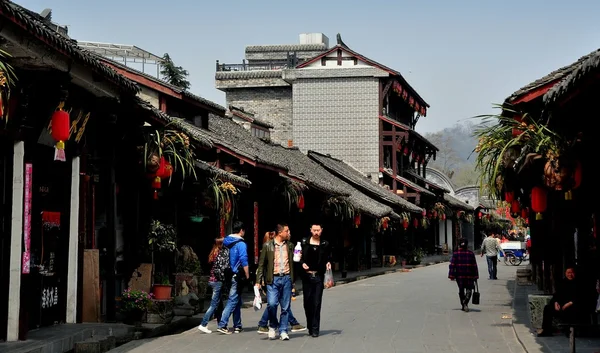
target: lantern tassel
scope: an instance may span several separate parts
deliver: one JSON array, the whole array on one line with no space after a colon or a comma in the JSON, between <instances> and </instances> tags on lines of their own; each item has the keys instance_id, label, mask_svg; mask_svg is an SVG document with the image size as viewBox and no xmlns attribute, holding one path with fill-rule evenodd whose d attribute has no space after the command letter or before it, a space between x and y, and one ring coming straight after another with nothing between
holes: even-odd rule
<instances>
[{"instance_id":1,"label":"lantern tassel","mask_svg":"<svg viewBox=\"0 0 600 353\"><path fill-rule=\"evenodd\" d=\"M572 191L570 190L566 192L565 193L565 200L572 200Z\"/></svg>"},{"instance_id":2,"label":"lantern tassel","mask_svg":"<svg viewBox=\"0 0 600 353\"><path fill-rule=\"evenodd\" d=\"M154 200L158 200L159 196L158 198L158 190L154 190L153 198Z\"/></svg>"},{"instance_id":3,"label":"lantern tassel","mask_svg":"<svg viewBox=\"0 0 600 353\"><path fill-rule=\"evenodd\" d=\"M55 146L55 152L54 159L55 161L59 161L66 162L65 145L64 141L58 141Z\"/></svg>"},{"instance_id":4,"label":"lantern tassel","mask_svg":"<svg viewBox=\"0 0 600 353\"><path fill-rule=\"evenodd\" d=\"M536 220L542 220L543 218L542 214L538 212L537 214L536 212Z\"/></svg>"}]
</instances>

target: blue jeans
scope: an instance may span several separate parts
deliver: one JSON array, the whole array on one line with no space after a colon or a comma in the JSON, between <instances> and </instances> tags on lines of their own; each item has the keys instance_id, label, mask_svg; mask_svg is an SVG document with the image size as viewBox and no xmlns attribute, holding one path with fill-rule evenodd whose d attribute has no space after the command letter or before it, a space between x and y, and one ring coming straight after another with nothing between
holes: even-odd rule
<instances>
[{"instance_id":1,"label":"blue jeans","mask_svg":"<svg viewBox=\"0 0 600 353\"><path fill-rule=\"evenodd\" d=\"M488 268L489 278L492 279L497 279L497 263L498 257L496 256L486 256Z\"/></svg>"},{"instance_id":2,"label":"blue jeans","mask_svg":"<svg viewBox=\"0 0 600 353\"><path fill-rule=\"evenodd\" d=\"M226 306L222 313L221 320L219 323L218 328L226 328L230 317L233 313L233 328L242 328L241 315L242 298L240 293L242 288L238 282L234 278L231 282L231 288L229 294L229 298Z\"/></svg>"},{"instance_id":3,"label":"blue jeans","mask_svg":"<svg viewBox=\"0 0 600 353\"><path fill-rule=\"evenodd\" d=\"M268 322L269 316L268 307L267 307L264 312L258 324L259 327L266 327L268 326ZM292 312L291 305L290 306L288 310L288 321L291 326L299 325L299 323L295 317L294 317Z\"/></svg>"},{"instance_id":4,"label":"blue jeans","mask_svg":"<svg viewBox=\"0 0 600 353\"><path fill-rule=\"evenodd\" d=\"M203 326L207 326L209 321L219 304L221 297L221 290L223 282L218 281L216 282L211 282L207 283L212 287L212 297L210 305L208 309L204 315L201 324Z\"/></svg>"},{"instance_id":5,"label":"blue jeans","mask_svg":"<svg viewBox=\"0 0 600 353\"><path fill-rule=\"evenodd\" d=\"M269 313L269 327L275 329L279 325L279 333L287 333L289 320L289 311L291 300L292 283L289 275L284 276L274 276L272 284L267 285L267 302L268 304L267 309ZM281 307L281 312L279 324L278 325L277 312L277 308L279 304Z\"/></svg>"}]
</instances>

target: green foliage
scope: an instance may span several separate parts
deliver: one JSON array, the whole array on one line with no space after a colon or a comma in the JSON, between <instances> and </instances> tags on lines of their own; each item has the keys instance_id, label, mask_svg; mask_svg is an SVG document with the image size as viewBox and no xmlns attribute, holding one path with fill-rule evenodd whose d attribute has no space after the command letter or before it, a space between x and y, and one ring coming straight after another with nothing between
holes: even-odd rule
<instances>
[{"instance_id":1,"label":"green foliage","mask_svg":"<svg viewBox=\"0 0 600 353\"><path fill-rule=\"evenodd\" d=\"M236 210L237 198L240 192L231 182L222 182L219 178L215 177L210 179L207 188L207 194L213 204L214 210L218 212L219 216L225 218L226 222L234 216Z\"/></svg>"},{"instance_id":2,"label":"green foliage","mask_svg":"<svg viewBox=\"0 0 600 353\"><path fill-rule=\"evenodd\" d=\"M345 221L353 219L356 213L354 207L350 204L346 198L338 197L331 197L323 202L322 209L324 214L340 221Z\"/></svg>"},{"instance_id":3,"label":"green foliage","mask_svg":"<svg viewBox=\"0 0 600 353\"><path fill-rule=\"evenodd\" d=\"M8 86L9 89L15 86L17 79L14 69L9 63L7 63L6 59L11 56L9 53L1 49L0 50L0 86L5 87L3 86Z\"/></svg>"},{"instance_id":4,"label":"green foliage","mask_svg":"<svg viewBox=\"0 0 600 353\"><path fill-rule=\"evenodd\" d=\"M160 73L165 81L184 90L188 90L191 85L187 78L189 76L189 72L182 67L175 65L169 54L165 53L163 57L163 61L161 63L161 69Z\"/></svg>"},{"instance_id":5,"label":"green foliage","mask_svg":"<svg viewBox=\"0 0 600 353\"><path fill-rule=\"evenodd\" d=\"M155 276L155 282L153 283L160 285L170 285L170 281L169 276L162 273L157 273Z\"/></svg>"},{"instance_id":6,"label":"green foliage","mask_svg":"<svg viewBox=\"0 0 600 353\"><path fill-rule=\"evenodd\" d=\"M195 154L190 144L189 137L183 133L176 130L164 129L160 130L156 130L152 133L145 135L146 142L144 146L144 167L147 167L149 162L153 156L164 157L173 167L173 172L181 172L184 179L190 176L196 179L197 177L195 169Z\"/></svg>"},{"instance_id":7,"label":"green foliage","mask_svg":"<svg viewBox=\"0 0 600 353\"><path fill-rule=\"evenodd\" d=\"M146 311L151 302L151 294L141 290L133 290L129 288L123 292L121 299L120 311L124 313L135 311Z\"/></svg>"},{"instance_id":8,"label":"green foliage","mask_svg":"<svg viewBox=\"0 0 600 353\"><path fill-rule=\"evenodd\" d=\"M151 223L148 235L148 244L154 249L160 252L174 252L176 249L176 244L177 232L173 226L171 225L164 224L157 220L153 220Z\"/></svg>"},{"instance_id":9,"label":"green foliage","mask_svg":"<svg viewBox=\"0 0 600 353\"><path fill-rule=\"evenodd\" d=\"M288 212L292 210L292 205L297 205L301 196L303 195L302 188L299 184L295 183L290 180L286 178L279 178L282 180L274 187L274 193L283 200L286 206L287 206Z\"/></svg>"},{"instance_id":10,"label":"green foliage","mask_svg":"<svg viewBox=\"0 0 600 353\"><path fill-rule=\"evenodd\" d=\"M177 272L182 273L191 273L197 276L201 276L203 273L201 266L201 264L199 260L194 260L185 262L182 261L177 264Z\"/></svg>"}]
</instances>

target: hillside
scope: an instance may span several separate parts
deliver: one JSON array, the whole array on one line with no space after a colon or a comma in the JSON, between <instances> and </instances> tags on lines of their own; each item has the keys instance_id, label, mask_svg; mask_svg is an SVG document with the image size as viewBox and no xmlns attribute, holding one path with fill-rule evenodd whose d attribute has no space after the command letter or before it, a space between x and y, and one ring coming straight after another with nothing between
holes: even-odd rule
<instances>
[{"instance_id":1,"label":"hillside","mask_svg":"<svg viewBox=\"0 0 600 353\"><path fill-rule=\"evenodd\" d=\"M477 138L473 136L475 125L469 122L467 123L457 124L452 127L433 133L429 133L423 134L427 139L439 148L436 160L430 162L428 166L435 168L443 172L450 177L454 184L458 187L476 184L478 181L478 175L475 171L474 167L475 163L475 155L472 153L477 144Z\"/></svg>"}]
</instances>

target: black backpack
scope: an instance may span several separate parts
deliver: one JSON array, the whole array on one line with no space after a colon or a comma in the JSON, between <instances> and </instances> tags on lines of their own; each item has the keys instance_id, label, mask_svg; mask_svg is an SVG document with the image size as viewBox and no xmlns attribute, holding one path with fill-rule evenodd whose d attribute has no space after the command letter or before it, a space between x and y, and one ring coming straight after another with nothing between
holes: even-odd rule
<instances>
[{"instance_id":1,"label":"black backpack","mask_svg":"<svg viewBox=\"0 0 600 353\"><path fill-rule=\"evenodd\" d=\"M223 282L227 280L227 275L229 268L230 270L229 250L227 247L223 246L219 252L214 262L213 267L213 273L217 281Z\"/></svg>"}]
</instances>

